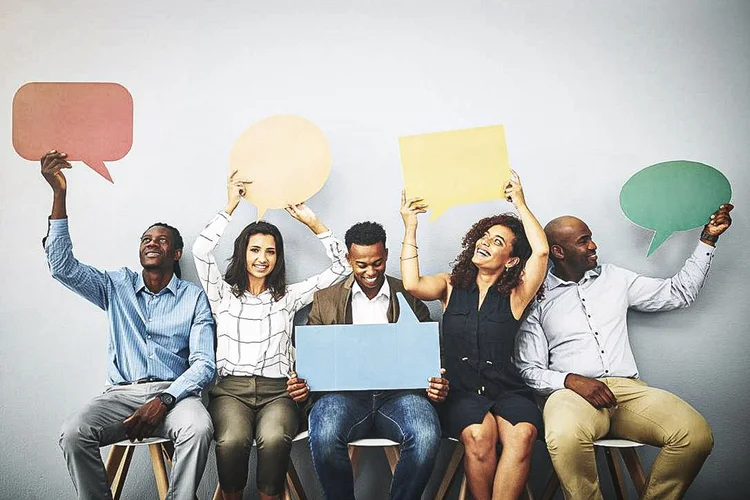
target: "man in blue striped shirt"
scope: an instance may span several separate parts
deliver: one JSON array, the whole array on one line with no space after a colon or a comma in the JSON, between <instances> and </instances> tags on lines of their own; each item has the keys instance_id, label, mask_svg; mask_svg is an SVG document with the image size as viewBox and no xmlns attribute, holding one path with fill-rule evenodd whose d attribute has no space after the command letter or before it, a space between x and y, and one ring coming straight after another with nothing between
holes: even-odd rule
<instances>
[{"instance_id":1,"label":"man in blue striped shirt","mask_svg":"<svg viewBox=\"0 0 750 500\"><path fill-rule=\"evenodd\" d=\"M140 250L141 274L125 268L115 271L102 271L77 261L73 255L66 210L66 179L61 169L70 167L65 154L51 151L41 159L43 175L54 191L53 206L45 248L52 276L64 285L107 312L109 320L108 356L108 387L63 425L60 442L79 499L112 498L98 447L126 439L137 440L152 436L168 438L176 445L167 499L194 498L206 463L213 432L211 420L199 397L199 393L213 378L215 370L214 325L206 295L199 286L180 279L179 263L183 245L179 232L167 224L155 223L141 237Z\"/></svg>"}]
</instances>

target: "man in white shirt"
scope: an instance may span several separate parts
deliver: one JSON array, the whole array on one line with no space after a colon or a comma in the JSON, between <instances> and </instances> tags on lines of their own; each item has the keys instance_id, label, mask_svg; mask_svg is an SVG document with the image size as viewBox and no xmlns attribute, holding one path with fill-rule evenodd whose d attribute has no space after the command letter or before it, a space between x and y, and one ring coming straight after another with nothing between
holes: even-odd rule
<instances>
[{"instance_id":1,"label":"man in white shirt","mask_svg":"<svg viewBox=\"0 0 750 500\"><path fill-rule=\"evenodd\" d=\"M432 377L426 397L418 391L356 391L329 393L322 395L314 404L309 416L310 443L315 471L321 483L326 498L333 500L354 499L353 475L347 447L348 442L371 437L385 438L400 443L400 458L394 473L390 495L391 499L418 499L427 485L438 451L441 432L437 415L429 400L439 402L444 400L448 391L448 381L441 377ZM355 225L346 232L345 239L352 274L342 282L315 293L307 324L316 325L347 324L380 324L397 322L399 315L399 303L395 295L401 292L420 321L430 321L429 311L423 303L404 290L401 281L384 274L388 254L385 231L381 225L373 222L362 222ZM306 400L309 394L309 388L304 380L293 376L288 383L288 391L294 400L300 402Z\"/></svg>"},{"instance_id":2,"label":"man in white shirt","mask_svg":"<svg viewBox=\"0 0 750 500\"><path fill-rule=\"evenodd\" d=\"M526 383L547 399L543 412L547 446L566 499L601 499L594 453L593 442L607 435L646 443L661 448L647 479L642 499L681 499L713 448L713 436L706 420L687 403L669 392L650 387L640 379L628 338L627 313L628 308L646 312L670 310L689 306L695 299L705 280L718 238L731 224L731 204L720 206L704 229L696 248L677 275L667 279L646 277L610 264L598 265L595 244L587 225L576 217L565 216L553 220L545 228L553 264L546 279L546 298L536 305L520 328L516 341L516 362Z\"/></svg>"}]
</instances>

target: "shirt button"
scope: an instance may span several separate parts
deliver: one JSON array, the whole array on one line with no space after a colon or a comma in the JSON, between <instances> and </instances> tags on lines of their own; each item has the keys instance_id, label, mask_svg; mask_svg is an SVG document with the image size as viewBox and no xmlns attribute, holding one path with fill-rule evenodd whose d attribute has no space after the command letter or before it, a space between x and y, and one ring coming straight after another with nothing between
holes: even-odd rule
<instances>
[{"instance_id":1,"label":"shirt button","mask_svg":"<svg viewBox=\"0 0 750 500\"><path fill-rule=\"evenodd\" d=\"M147 357L150 359L153 359L153 354L151 354Z\"/></svg>"},{"instance_id":2,"label":"shirt button","mask_svg":"<svg viewBox=\"0 0 750 500\"><path fill-rule=\"evenodd\" d=\"M606 351L602 350L601 353L604 354L604 352Z\"/></svg>"},{"instance_id":3,"label":"shirt button","mask_svg":"<svg viewBox=\"0 0 750 500\"><path fill-rule=\"evenodd\" d=\"M150 339L153 337L151 335L147 335L147 338Z\"/></svg>"},{"instance_id":4,"label":"shirt button","mask_svg":"<svg viewBox=\"0 0 750 500\"><path fill-rule=\"evenodd\" d=\"M609 371L607 370L605 370L605 373L609 373Z\"/></svg>"},{"instance_id":5,"label":"shirt button","mask_svg":"<svg viewBox=\"0 0 750 500\"><path fill-rule=\"evenodd\" d=\"M598 332L595 332L595 335L598 335Z\"/></svg>"},{"instance_id":6,"label":"shirt button","mask_svg":"<svg viewBox=\"0 0 750 500\"><path fill-rule=\"evenodd\" d=\"M585 298L581 298L581 300L585 302Z\"/></svg>"},{"instance_id":7,"label":"shirt button","mask_svg":"<svg viewBox=\"0 0 750 500\"><path fill-rule=\"evenodd\" d=\"M586 316L588 316L589 319L591 316L590 314Z\"/></svg>"}]
</instances>

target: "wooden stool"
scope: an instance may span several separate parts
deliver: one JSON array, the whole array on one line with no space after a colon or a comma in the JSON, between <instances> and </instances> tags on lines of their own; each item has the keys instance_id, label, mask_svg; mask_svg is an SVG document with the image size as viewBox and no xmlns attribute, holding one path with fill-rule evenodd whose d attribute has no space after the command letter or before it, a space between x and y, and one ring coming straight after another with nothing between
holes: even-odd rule
<instances>
[{"instance_id":1,"label":"wooden stool","mask_svg":"<svg viewBox=\"0 0 750 500\"><path fill-rule=\"evenodd\" d=\"M386 456L392 474L393 474L400 456L400 447L399 443L387 439L375 438L368 438L355 441L348 444L348 450L354 476L356 477L359 465L359 456L363 447L382 447Z\"/></svg>"},{"instance_id":2,"label":"wooden stool","mask_svg":"<svg viewBox=\"0 0 750 500\"><path fill-rule=\"evenodd\" d=\"M144 445L148 446L150 454L158 492L160 500L165 499L169 485L168 476L165 464L165 457L171 468L172 459L174 452L174 445L170 440L162 438L148 438L141 441L132 442L127 440L113 444L108 455L105 467L108 481L114 500L119 500L135 448Z\"/></svg>"},{"instance_id":3,"label":"wooden stool","mask_svg":"<svg viewBox=\"0 0 750 500\"><path fill-rule=\"evenodd\" d=\"M614 486L616 498L622 500L627 500L627 491L617 456L620 455L628 470L639 498L642 496L645 485L645 477L639 457L636 450L645 444L625 439L607 439L596 440L593 444L597 447L603 449ZM551 500L559 488L560 484L558 477L553 469L551 476L541 496L541 500Z\"/></svg>"},{"instance_id":4,"label":"wooden stool","mask_svg":"<svg viewBox=\"0 0 750 500\"><path fill-rule=\"evenodd\" d=\"M445 497L457 474L458 468L462 463L464 455L464 447L456 438L448 438L448 440L456 443L452 454L441 483L435 497L435 500L441 500ZM468 496L468 491L466 475L464 473L461 483L458 496L458 500L466 500ZM524 493L519 497L525 500L534 500L534 496L527 481Z\"/></svg>"},{"instance_id":5,"label":"wooden stool","mask_svg":"<svg viewBox=\"0 0 750 500\"><path fill-rule=\"evenodd\" d=\"M301 481L291 459L290 459L285 481L283 496L283 500L308 500L302 486ZM302 440L307 439L308 435L307 431L300 433L293 439L293 443ZM221 492L220 485L217 485L213 499L214 500L222 500L223 496ZM255 440L252 444L255 445Z\"/></svg>"}]
</instances>

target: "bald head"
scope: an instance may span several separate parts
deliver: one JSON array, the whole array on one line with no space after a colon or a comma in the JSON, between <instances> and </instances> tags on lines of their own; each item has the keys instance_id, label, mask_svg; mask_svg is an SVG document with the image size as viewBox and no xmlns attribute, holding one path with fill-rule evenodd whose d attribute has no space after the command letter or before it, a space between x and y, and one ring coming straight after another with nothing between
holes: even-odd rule
<instances>
[{"instance_id":1,"label":"bald head","mask_svg":"<svg viewBox=\"0 0 750 500\"><path fill-rule=\"evenodd\" d=\"M553 261L557 271L570 277L576 277L576 282L582 273L596 266L597 262L596 251L597 247L591 237L591 232L586 223L575 217L567 215L553 219L546 225L544 230L550 246L550 257Z\"/></svg>"},{"instance_id":2,"label":"bald head","mask_svg":"<svg viewBox=\"0 0 750 500\"><path fill-rule=\"evenodd\" d=\"M559 245L573 233L578 233L583 229L588 230L587 225L581 220L573 216L567 215L555 218L546 225L544 229L549 245Z\"/></svg>"}]
</instances>

